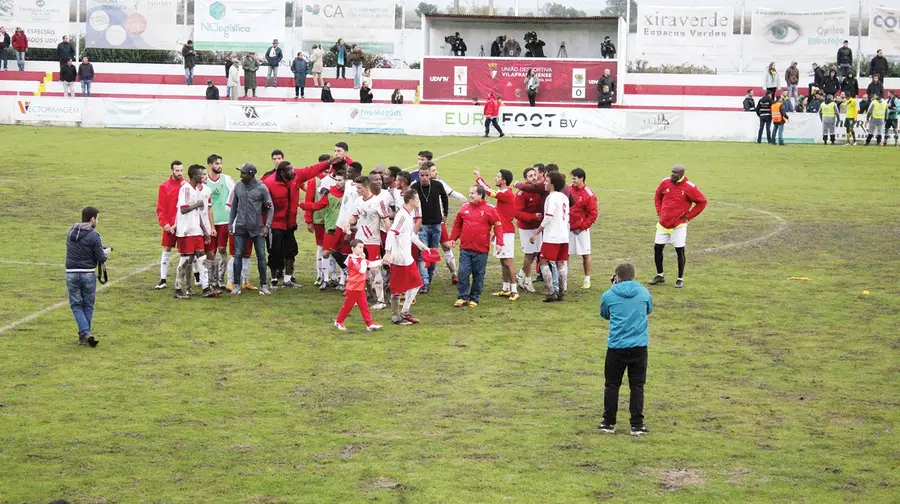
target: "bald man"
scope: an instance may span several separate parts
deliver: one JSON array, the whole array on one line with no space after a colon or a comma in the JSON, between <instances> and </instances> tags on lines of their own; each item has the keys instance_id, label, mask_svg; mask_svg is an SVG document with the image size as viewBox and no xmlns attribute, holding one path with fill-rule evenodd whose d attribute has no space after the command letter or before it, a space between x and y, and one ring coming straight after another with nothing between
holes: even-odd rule
<instances>
[{"instance_id":1,"label":"bald man","mask_svg":"<svg viewBox=\"0 0 900 504\"><path fill-rule=\"evenodd\" d=\"M698 216L707 206L707 199L697 186L688 180L685 174L685 166L677 164L671 169L671 175L660 183L656 191L654 201L659 219L657 225L654 251L657 274L649 283L650 286L665 283L663 268L663 252L665 245L670 243L674 245L676 252L678 264L678 275L674 288L683 288L683 277L686 259L685 254L687 227L688 222Z\"/></svg>"}]
</instances>

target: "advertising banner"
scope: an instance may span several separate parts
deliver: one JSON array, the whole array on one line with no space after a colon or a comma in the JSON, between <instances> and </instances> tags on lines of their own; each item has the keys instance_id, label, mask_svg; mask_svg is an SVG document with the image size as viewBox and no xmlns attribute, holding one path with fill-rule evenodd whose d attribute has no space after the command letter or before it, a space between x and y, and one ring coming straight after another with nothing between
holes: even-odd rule
<instances>
[{"instance_id":1,"label":"advertising banner","mask_svg":"<svg viewBox=\"0 0 900 504\"><path fill-rule=\"evenodd\" d=\"M426 57L423 62L423 85L422 100L453 101L472 103L473 97L483 101L491 90L507 103L529 103L525 90L525 75L530 68L539 79L540 85L536 100L542 103L598 103L597 83L606 69L610 70L612 79L616 74L616 61L590 60L522 59Z\"/></svg>"},{"instance_id":2,"label":"advertising banner","mask_svg":"<svg viewBox=\"0 0 900 504\"><path fill-rule=\"evenodd\" d=\"M885 55L895 55L900 53L900 8L880 7L873 6L870 13L869 28L869 45L870 53L873 54L879 49L883 50Z\"/></svg>"},{"instance_id":3,"label":"advertising banner","mask_svg":"<svg viewBox=\"0 0 900 504\"><path fill-rule=\"evenodd\" d=\"M285 30L285 3L281 0L196 0L195 5L193 38L195 49L199 50L263 52L270 47L273 39L284 40Z\"/></svg>"},{"instance_id":4,"label":"advertising banner","mask_svg":"<svg viewBox=\"0 0 900 504\"><path fill-rule=\"evenodd\" d=\"M626 134L627 138L642 139L683 140L685 131L684 124L684 116L682 112L644 112L628 111L626 118Z\"/></svg>"},{"instance_id":5,"label":"advertising banner","mask_svg":"<svg viewBox=\"0 0 900 504\"><path fill-rule=\"evenodd\" d=\"M705 58L716 58L723 53L722 48L732 46L734 7L670 7L645 5L642 1L638 5L637 28L637 49L640 54L648 57L659 56L695 56Z\"/></svg>"},{"instance_id":6,"label":"advertising banner","mask_svg":"<svg viewBox=\"0 0 900 504\"><path fill-rule=\"evenodd\" d=\"M302 9L302 24L301 33L304 47L308 49L313 44L323 45L326 51L334 44L339 36L343 35L348 43L360 45L364 52L383 54L394 54L395 0L343 0L323 3L306 0Z\"/></svg>"},{"instance_id":7,"label":"advertising banner","mask_svg":"<svg viewBox=\"0 0 900 504\"><path fill-rule=\"evenodd\" d=\"M373 133L404 134L405 130L405 115L403 107L354 107L349 114L349 120L348 133Z\"/></svg>"},{"instance_id":8,"label":"advertising banner","mask_svg":"<svg viewBox=\"0 0 900 504\"><path fill-rule=\"evenodd\" d=\"M755 8L752 15L751 42L752 57L757 60L806 61L829 57L830 62L835 56L837 48L841 46L844 40L849 38L849 15L846 8L842 8L807 12L792 12L760 8Z\"/></svg>"},{"instance_id":9,"label":"advertising banner","mask_svg":"<svg viewBox=\"0 0 900 504\"><path fill-rule=\"evenodd\" d=\"M111 128L132 128L155 129L160 128L159 119L156 109L156 101L144 101L106 100L106 113L104 117L104 126Z\"/></svg>"},{"instance_id":10,"label":"advertising banner","mask_svg":"<svg viewBox=\"0 0 900 504\"><path fill-rule=\"evenodd\" d=\"M55 48L61 42L64 35L69 35L69 14L70 4L69 0L0 0L0 25L5 27L11 38L16 27L22 27L28 39L29 47L40 48Z\"/></svg>"},{"instance_id":11,"label":"advertising banner","mask_svg":"<svg viewBox=\"0 0 900 504\"><path fill-rule=\"evenodd\" d=\"M595 109L567 108L560 109L521 107L501 107L499 114L499 121L504 132L512 136L565 137L598 138L619 138L624 136L623 112L612 110L599 111ZM448 106L444 107L425 106L428 111L428 124L423 126L428 135L446 134L451 135L484 135L484 121L483 108L474 106ZM420 114L419 119L426 116Z\"/></svg>"},{"instance_id":12,"label":"advertising banner","mask_svg":"<svg viewBox=\"0 0 900 504\"><path fill-rule=\"evenodd\" d=\"M87 0L87 9L85 21L85 43L87 47L135 49L154 49L169 50L176 48L181 34L176 24L177 8L177 0L135 0L126 2L125 0Z\"/></svg>"},{"instance_id":13,"label":"advertising banner","mask_svg":"<svg viewBox=\"0 0 900 504\"><path fill-rule=\"evenodd\" d=\"M12 116L15 120L38 122L44 121L51 122L80 122L82 118L82 101L70 98L40 97L33 97L29 99L18 99L13 102L14 110Z\"/></svg>"},{"instance_id":14,"label":"advertising banner","mask_svg":"<svg viewBox=\"0 0 900 504\"><path fill-rule=\"evenodd\" d=\"M278 108L274 106L268 106L254 105L248 106L233 104L227 104L225 118L225 131L231 131L254 132L278 132L282 131L281 121Z\"/></svg>"}]
</instances>

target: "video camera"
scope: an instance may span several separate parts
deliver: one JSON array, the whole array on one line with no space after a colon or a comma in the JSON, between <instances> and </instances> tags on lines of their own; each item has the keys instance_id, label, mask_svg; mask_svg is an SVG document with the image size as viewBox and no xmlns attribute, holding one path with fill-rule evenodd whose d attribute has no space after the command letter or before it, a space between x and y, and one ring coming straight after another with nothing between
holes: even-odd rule
<instances>
[{"instance_id":1,"label":"video camera","mask_svg":"<svg viewBox=\"0 0 900 504\"><path fill-rule=\"evenodd\" d=\"M457 56L464 56L467 49L464 39L460 36L459 32L455 32L455 34L444 37L445 43L450 45L452 55Z\"/></svg>"},{"instance_id":2,"label":"video camera","mask_svg":"<svg viewBox=\"0 0 900 504\"><path fill-rule=\"evenodd\" d=\"M527 32L524 36L524 41L525 39L526 43L530 43L536 41L538 39L537 35L535 31L529 31L531 32Z\"/></svg>"},{"instance_id":3,"label":"video camera","mask_svg":"<svg viewBox=\"0 0 900 504\"><path fill-rule=\"evenodd\" d=\"M546 43L539 39L535 31L531 31L524 34L526 54L525 52L525 57L541 58L545 57L543 47Z\"/></svg>"},{"instance_id":4,"label":"video camera","mask_svg":"<svg viewBox=\"0 0 900 504\"><path fill-rule=\"evenodd\" d=\"M456 34L446 36L444 37L445 43L450 44L448 45L454 46L458 44L458 41L462 38L459 36L459 32L454 33Z\"/></svg>"}]
</instances>

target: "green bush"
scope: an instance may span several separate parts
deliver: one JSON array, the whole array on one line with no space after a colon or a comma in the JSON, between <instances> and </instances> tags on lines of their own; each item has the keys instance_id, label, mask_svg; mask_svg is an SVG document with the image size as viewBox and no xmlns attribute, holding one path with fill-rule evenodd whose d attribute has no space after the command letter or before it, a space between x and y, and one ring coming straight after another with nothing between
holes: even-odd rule
<instances>
[{"instance_id":1,"label":"green bush","mask_svg":"<svg viewBox=\"0 0 900 504\"><path fill-rule=\"evenodd\" d=\"M642 73L665 74L716 74L716 71L705 66L699 66L686 63L675 65L664 64L657 66L651 66L647 61L638 59L628 62L627 69L628 73Z\"/></svg>"}]
</instances>

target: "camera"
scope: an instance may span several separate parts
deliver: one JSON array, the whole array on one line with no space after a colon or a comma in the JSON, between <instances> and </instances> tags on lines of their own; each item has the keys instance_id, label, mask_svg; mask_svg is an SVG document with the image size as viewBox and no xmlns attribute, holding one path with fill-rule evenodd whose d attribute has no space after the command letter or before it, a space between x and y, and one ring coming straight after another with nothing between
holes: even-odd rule
<instances>
[{"instance_id":1,"label":"camera","mask_svg":"<svg viewBox=\"0 0 900 504\"><path fill-rule=\"evenodd\" d=\"M491 44L490 57L499 57L502 55L503 49L507 39L506 35L498 35Z\"/></svg>"},{"instance_id":2,"label":"camera","mask_svg":"<svg viewBox=\"0 0 900 504\"><path fill-rule=\"evenodd\" d=\"M451 49L451 54L454 56L464 56L467 49L464 39L460 36L459 32L455 32L455 34L444 37L445 43L449 44Z\"/></svg>"},{"instance_id":3,"label":"camera","mask_svg":"<svg viewBox=\"0 0 900 504\"><path fill-rule=\"evenodd\" d=\"M545 44L542 40L539 39L537 34L535 31L531 31L524 34L526 54L525 52L525 57L541 58L545 57L543 48Z\"/></svg>"}]
</instances>

